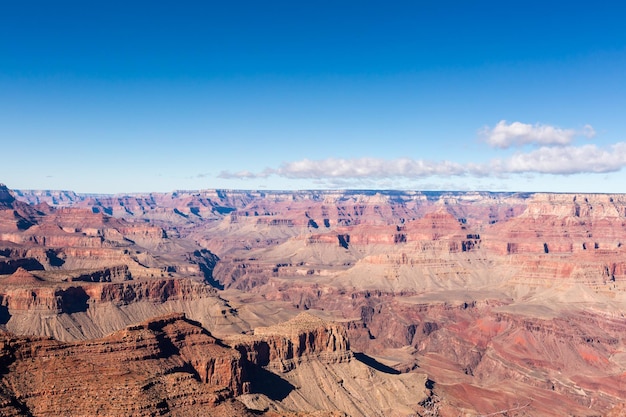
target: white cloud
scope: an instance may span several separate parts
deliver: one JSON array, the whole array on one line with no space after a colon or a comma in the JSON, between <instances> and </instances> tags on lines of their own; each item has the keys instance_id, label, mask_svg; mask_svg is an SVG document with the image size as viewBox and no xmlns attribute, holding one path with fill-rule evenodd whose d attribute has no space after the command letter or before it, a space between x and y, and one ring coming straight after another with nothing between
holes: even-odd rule
<instances>
[{"instance_id":1,"label":"white cloud","mask_svg":"<svg viewBox=\"0 0 626 417\"><path fill-rule=\"evenodd\" d=\"M515 146L521 146L529 144L544 145L568 145L578 133L575 129L562 129L554 126L537 124L533 125L519 122L513 122L509 124L504 120L500 120L494 128L485 127L480 132L485 138L486 143L497 148L506 149ZM596 133L590 125L586 125L583 134L592 136Z\"/></svg>"},{"instance_id":2,"label":"white cloud","mask_svg":"<svg viewBox=\"0 0 626 417\"><path fill-rule=\"evenodd\" d=\"M447 161L435 162L405 158L390 160L375 158L343 159L329 158L322 160L303 160L284 164L274 173L289 178L373 178L378 179L392 177L399 177L416 178L436 176L445 176L466 175L466 169L463 165Z\"/></svg>"},{"instance_id":3,"label":"white cloud","mask_svg":"<svg viewBox=\"0 0 626 417\"><path fill-rule=\"evenodd\" d=\"M262 175L253 173L247 170L243 170L233 173L232 173L228 171L222 171L218 174L218 178L227 179L249 179L258 178L262 177Z\"/></svg>"},{"instance_id":4,"label":"white cloud","mask_svg":"<svg viewBox=\"0 0 626 417\"><path fill-rule=\"evenodd\" d=\"M505 179L513 175L520 176L539 174L562 175L617 172L626 166L626 142L621 142L605 147L587 143L581 146L571 145L574 136L595 137L595 131L591 125L585 125L581 130L563 129L545 125L532 125L515 122L509 124L505 121L501 121L493 128L483 129L488 144L501 149L528 144L541 146L527 152L520 151L506 158L498 158L476 163L459 163L451 161L432 161L408 158L389 159L375 158L356 158L352 159L332 158L317 160L304 159L285 163L276 168L267 168L261 172L256 173L245 170L233 173L226 171L219 173L220 178L246 180L274 176L295 180L311 180L315 183L337 185L367 185L393 184L397 182L420 180L435 178L442 179L456 177L489 178Z\"/></svg>"},{"instance_id":5,"label":"white cloud","mask_svg":"<svg viewBox=\"0 0 626 417\"><path fill-rule=\"evenodd\" d=\"M441 178L466 176L475 177L504 177L515 174L542 174L565 175L584 173L604 173L620 171L626 164L626 142L620 142L603 149L593 144L588 144L581 146L545 146L526 153L519 152L506 159L494 159L488 162L463 164L447 161L437 162L404 158L390 160L375 158L346 159L332 158L317 160L306 159L285 163L280 168L268 168L258 174L247 171L241 171L236 173L222 172L219 178L243 179L266 178L273 175L290 179L309 179L323 181L331 181L338 185L344 180L358 180L362 182L404 178L412 180L437 177Z\"/></svg>"},{"instance_id":6,"label":"white cloud","mask_svg":"<svg viewBox=\"0 0 626 417\"><path fill-rule=\"evenodd\" d=\"M560 147L542 147L528 153L518 153L504 161L492 161L494 168L506 173L540 173L562 175L567 175L581 173L603 173L620 171L626 164L626 143L622 142L612 145L607 149L603 149L592 144L576 147L572 146Z\"/></svg>"},{"instance_id":7,"label":"white cloud","mask_svg":"<svg viewBox=\"0 0 626 417\"><path fill-rule=\"evenodd\" d=\"M583 128L581 133L585 136L590 139L594 137L595 137L596 133L594 128L591 125L587 124L583 127Z\"/></svg>"},{"instance_id":8,"label":"white cloud","mask_svg":"<svg viewBox=\"0 0 626 417\"><path fill-rule=\"evenodd\" d=\"M306 159L285 163L280 167L276 169L269 168L260 173L256 174L246 171L234 173L223 171L218 177L223 178L236 178L240 179L253 178L261 178L274 175L291 179L318 179L322 178L329 179L364 179L405 178L423 178L437 176L460 176L468 174L468 169L472 170L477 168L468 165L464 165L448 161L436 162L406 158L388 160L377 158L344 159L338 158L329 158L321 160L312 160Z\"/></svg>"}]
</instances>

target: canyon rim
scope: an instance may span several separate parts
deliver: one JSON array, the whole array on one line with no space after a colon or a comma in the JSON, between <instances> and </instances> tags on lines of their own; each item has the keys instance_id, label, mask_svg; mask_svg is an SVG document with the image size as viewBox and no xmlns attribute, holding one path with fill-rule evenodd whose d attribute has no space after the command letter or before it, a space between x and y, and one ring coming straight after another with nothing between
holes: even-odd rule
<instances>
[{"instance_id":1,"label":"canyon rim","mask_svg":"<svg viewBox=\"0 0 626 417\"><path fill-rule=\"evenodd\" d=\"M626 393L626 195L602 194L382 191L258 191L208 190L116 195L80 194L68 191L10 190L0 186L0 309L2 373L0 409L3 415L120 415L417 416L544 416L623 416Z\"/></svg>"}]
</instances>

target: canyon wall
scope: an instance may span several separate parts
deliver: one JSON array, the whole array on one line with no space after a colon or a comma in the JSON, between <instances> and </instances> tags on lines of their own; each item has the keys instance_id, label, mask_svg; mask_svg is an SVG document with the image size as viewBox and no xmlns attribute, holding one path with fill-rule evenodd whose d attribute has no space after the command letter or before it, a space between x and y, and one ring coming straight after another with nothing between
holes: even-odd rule
<instances>
[{"instance_id":1,"label":"canyon wall","mask_svg":"<svg viewBox=\"0 0 626 417\"><path fill-rule=\"evenodd\" d=\"M119 196L86 195L52 191L0 191L0 325L14 333L52 336L68 341L97 338L160 314L179 310L222 338L249 366L249 390L239 396L243 404L259 413L342 412L352 415L570 415L601 416L622 403L625 368L622 312L626 307L624 244L626 240L626 195L459 192L344 191L250 191L210 190ZM271 376L279 389L271 393L252 388L255 381ZM332 318L336 324L323 324L318 317ZM372 398L358 393L365 388Z\"/></svg>"}]
</instances>

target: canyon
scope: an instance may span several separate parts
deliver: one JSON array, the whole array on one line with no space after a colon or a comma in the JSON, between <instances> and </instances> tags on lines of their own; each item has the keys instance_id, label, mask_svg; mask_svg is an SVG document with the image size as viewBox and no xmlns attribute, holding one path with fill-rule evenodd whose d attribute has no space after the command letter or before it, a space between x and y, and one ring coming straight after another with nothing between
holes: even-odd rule
<instances>
[{"instance_id":1,"label":"canyon","mask_svg":"<svg viewBox=\"0 0 626 417\"><path fill-rule=\"evenodd\" d=\"M0 185L0 414L5 415L117 415L418 416L626 416L626 195L359 190L265 191L207 190L121 195L78 194L70 191L13 190Z\"/></svg>"}]
</instances>

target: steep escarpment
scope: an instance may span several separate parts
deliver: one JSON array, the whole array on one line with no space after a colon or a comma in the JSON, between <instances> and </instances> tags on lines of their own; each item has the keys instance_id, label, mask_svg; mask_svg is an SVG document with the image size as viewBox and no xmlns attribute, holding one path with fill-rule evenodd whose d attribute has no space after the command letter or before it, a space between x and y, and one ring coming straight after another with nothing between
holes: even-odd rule
<instances>
[{"instance_id":1,"label":"steep escarpment","mask_svg":"<svg viewBox=\"0 0 626 417\"><path fill-rule=\"evenodd\" d=\"M326 227L297 226L298 222L292 222L292 226L250 227L225 220L211 231L216 234L209 244L224 252L214 271L215 279L227 288L258 292L269 287L282 287L289 282L299 285L303 281L332 286L377 289L389 292L417 292L450 289L495 287L508 280L512 285L552 286L564 280L569 284L582 284L609 298L624 298L624 273L626 266L620 260L626 247L626 204L623 196L575 195L537 195L520 198L483 201L472 215L469 206L442 197L434 203L426 201L411 219L390 216L387 225L377 221L382 211L375 217L366 208L351 216L360 220L339 225L331 223ZM231 235L241 243L240 237L257 234L265 237L247 240L242 247L230 245L223 236ZM279 211L277 207L274 212L258 214L270 218L284 215L297 216L293 210ZM281 232L274 234L262 232L273 227L280 228ZM497 213L508 213L498 217L488 209L490 203ZM271 242L267 235L277 237ZM527 204L522 212L522 200ZM228 222L228 231L222 228Z\"/></svg>"},{"instance_id":2,"label":"steep escarpment","mask_svg":"<svg viewBox=\"0 0 626 417\"><path fill-rule=\"evenodd\" d=\"M274 390L262 396L253 388L252 393L238 398L250 407L259 410L275 410L282 415L300 410L311 414L323 410L338 410L352 416L400 416L423 415L428 412L435 413L448 406L443 403L435 405L433 401L439 401L434 393L428 388L430 384L426 374L415 372L402 374L361 353L353 353L350 349L345 327L336 323L330 323L308 313L302 313L288 321L274 326L256 328L253 335L231 338L227 341L252 363L277 373L280 379L274 383Z\"/></svg>"},{"instance_id":3,"label":"steep escarpment","mask_svg":"<svg viewBox=\"0 0 626 417\"><path fill-rule=\"evenodd\" d=\"M239 336L228 341L252 363L280 372L286 372L295 368L299 362L312 358L320 359L327 363L334 363L351 360L351 354L345 328L336 324L328 324L323 320L307 313L301 313L293 319L275 326L255 328L253 336Z\"/></svg>"},{"instance_id":4,"label":"steep escarpment","mask_svg":"<svg viewBox=\"0 0 626 417\"><path fill-rule=\"evenodd\" d=\"M0 364L2 371L0 382L0 414L5 415L80 415L145 416L161 415L180 416L247 416L251 415L290 416L313 415L320 416L411 415L426 408L419 404L435 395L426 388L427 380L423 374L400 375L371 367L360 361L350 350L342 327L308 315L301 315L282 325L257 330L253 336L221 342L193 321L180 314L171 314L127 327L104 338L66 344L52 339L19 337L4 333L0 334ZM371 388L369 397L360 404L353 399L362 384L349 379L358 374ZM277 363L295 363L279 375L270 372ZM394 400L397 414L389 414ZM314 381L308 376L313 369L316 374Z\"/></svg>"},{"instance_id":5,"label":"steep escarpment","mask_svg":"<svg viewBox=\"0 0 626 417\"><path fill-rule=\"evenodd\" d=\"M240 354L222 345L203 329L180 315L172 315L129 327L102 339L76 343L62 343L51 339L21 338L5 334L0 335L0 360L3 370L0 409L3 415L28 415L47 416L70 415L115 415L138 416L171 415L176 416L199 415L208 412L212 415L252 415L241 404L233 403L233 397L247 392L249 388Z\"/></svg>"},{"instance_id":6,"label":"steep escarpment","mask_svg":"<svg viewBox=\"0 0 626 417\"><path fill-rule=\"evenodd\" d=\"M583 253L588 250L616 250L620 248L625 237L624 226L626 222L626 196L618 195L566 195L538 194L529 200L526 210L518 217L491 227L486 233L490 241L489 246L501 253L516 254L530 253L534 254L551 253Z\"/></svg>"},{"instance_id":7,"label":"steep escarpment","mask_svg":"<svg viewBox=\"0 0 626 417\"><path fill-rule=\"evenodd\" d=\"M591 416L603 415L626 394L622 392L624 369L623 354L625 347L623 338L624 324L618 313L611 315L573 309L548 311L513 302L490 299L461 301L465 295L457 294L458 299L438 300L420 296L400 297L389 294L364 293L359 296L343 297L339 294L319 298L311 308L323 306L352 318L344 321L351 344L357 350L364 350L377 358L382 358L398 372L416 372L426 375L435 382L437 398L443 399L454 408L470 413L487 414L523 406L524 412L533 415L557 416L571 414Z\"/></svg>"},{"instance_id":8,"label":"steep escarpment","mask_svg":"<svg viewBox=\"0 0 626 417\"><path fill-rule=\"evenodd\" d=\"M71 283L57 284L47 283L24 269L20 269L13 274L4 279L0 285L0 294L3 301L2 305L8 308L11 313L22 311L46 310L51 313L76 312L78 307L71 305L82 298L86 309L88 303L101 303L110 302L122 305L143 301L162 302L177 299L182 300L216 296L215 290L205 285L188 280L172 279L141 281L131 281L123 283Z\"/></svg>"},{"instance_id":9,"label":"steep escarpment","mask_svg":"<svg viewBox=\"0 0 626 417\"><path fill-rule=\"evenodd\" d=\"M238 397L250 408L281 415L326 411L358 415L562 415L604 415L623 402L626 367L621 311L626 308L626 265L623 261L626 238L626 199L623 195L364 191L251 191L205 190L123 196L78 195L66 192L24 192L5 195L1 216L0 285L3 289L0 318L7 329L71 340L100 336L157 315L180 310L229 343L250 366L251 391ZM272 392L254 388L254 381L271 381ZM312 314L286 324L277 325L305 310ZM319 323L317 317L329 318L336 324Z\"/></svg>"},{"instance_id":10,"label":"steep escarpment","mask_svg":"<svg viewBox=\"0 0 626 417\"><path fill-rule=\"evenodd\" d=\"M182 218L194 223L197 219L214 219L226 215L235 219L251 218L262 223L271 223L264 220L268 216L290 220L295 224L310 224L312 228L367 223L389 224L390 219L410 219L420 217L434 206L449 206L457 217L473 218L478 220L499 221L520 213L528 194L513 193L400 191L392 190L327 190L277 191L231 190L203 190L125 195L109 195L79 194L69 191L41 190L14 190L17 198L33 205L45 203L55 207L79 207L123 218L133 217L155 220L169 220L179 224ZM289 207L292 214L285 213L285 207Z\"/></svg>"},{"instance_id":11,"label":"steep escarpment","mask_svg":"<svg viewBox=\"0 0 626 417\"><path fill-rule=\"evenodd\" d=\"M34 274L22 269L0 281L0 323L8 330L17 334L48 336L65 341L83 340L100 337L134 323L172 312L183 312L207 328L219 333L247 331L250 327L239 318L228 302L219 296L213 287L187 279L173 278L168 279L136 280L121 282L76 282L54 283L43 281Z\"/></svg>"},{"instance_id":12,"label":"steep escarpment","mask_svg":"<svg viewBox=\"0 0 626 417\"><path fill-rule=\"evenodd\" d=\"M193 277L210 281L212 268L215 263L215 255L194 243L177 238L174 230L172 238L163 227L143 220L115 218L101 212L71 207L36 207L14 199L10 191L5 190L3 204L0 208L0 274L12 274L19 266L31 270L42 270L55 272L47 275L53 280L69 279L75 272L125 266L128 272L110 279L140 279L170 277ZM103 279L95 276L92 280ZM67 271L66 277L61 276Z\"/></svg>"},{"instance_id":13,"label":"steep escarpment","mask_svg":"<svg viewBox=\"0 0 626 417\"><path fill-rule=\"evenodd\" d=\"M623 298L623 284L626 279L626 266L621 260L624 256L626 237L626 198L622 195L566 195L538 194L532 198L523 214L507 222L494 225L483 233L485 248L495 256L504 256L515 271L514 282L529 285L581 284L609 298Z\"/></svg>"},{"instance_id":14,"label":"steep escarpment","mask_svg":"<svg viewBox=\"0 0 626 417\"><path fill-rule=\"evenodd\" d=\"M409 293L440 288L457 288L466 286L470 282L477 288L510 277L510 271L505 271L501 277L489 275L488 271L494 264L482 248L481 228L470 225L439 209L421 218L407 222L403 225L342 227L322 234L317 232L294 237L270 247L264 247L221 257L214 271L214 276L224 287L265 293L273 288L288 291L289 286L299 287L305 282L342 289L349 288Z\"/></svg>"}]
</instances>

